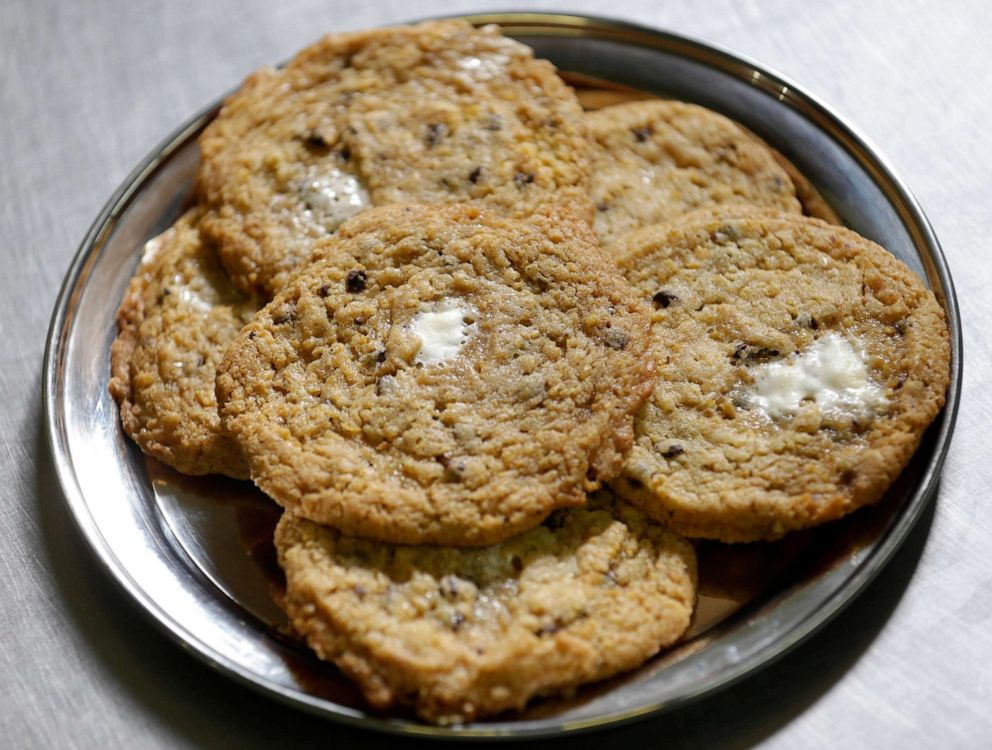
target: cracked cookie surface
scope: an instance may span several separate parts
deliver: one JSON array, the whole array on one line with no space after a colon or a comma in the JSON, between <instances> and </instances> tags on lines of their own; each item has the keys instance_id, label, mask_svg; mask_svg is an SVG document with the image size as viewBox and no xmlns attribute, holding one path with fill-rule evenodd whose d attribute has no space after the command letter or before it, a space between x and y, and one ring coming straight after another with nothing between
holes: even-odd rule
<instances>
[{"instance_id":1,"label":"cracked cookie surface","mask_svg":"<svg viewBox=\"0 0 992 750\"><path fill-rule=\"evenodd\" d=\"M703 207L733 203L745 203L800 214L802 210L791 179L768 148L729 119L697 105L667 100L648 100L615 105L584 114L592 142L592 195L596 209L594 228L604 245L610 247L627 232L666 221Z\"/></svg>"},{"instance_id":2,"label":"cracked cookie surface","mask_svg":"<svg viewBox=\"0 0 992 750\"><path fill-rule=\"evenodd\" d=\"M479 549L386 545L345 536L286 512L276 530L276 548L288 582L284 605L294 626L321 658L336 664L359 685L369 702L379 710L398 704L412 705L424 720L445 724L468 721L510 709L520 709L533 696L554 694L633 668L674 642L688 627L695 600L696 563L690 543L603 491L592 496L585 508L556 511L544 524L493 547Z\"/></svg>"},{"instance_id":3,"label":"cracked cookie surface","mask_svg":"<svg viewBox=\"0 0 992 750\"><path fill-rule=\"evenodd\" d=\"M352 534L407 544L486 545L532 528L555 508L582 504L587 491L618 472L632 439L632 415L651 389L652 365L647 353L648 314L610 261L601 255L588 225L556 207L526 219L504 218L474 206L392 206L369 210L344 225L239 335L218 370L217 391L224 423L245 450L255 483L284 507Z\"/></svg>"},{"instance_id":4,"label":"cracked cookie surface","mask_svg":"<svg viewBox=\"0 0 992 750\"><path fill-rule=\"evenodd\" d=\"M224 474L237 478L247 478L248 468L239 448L221 427L214 390L216 367L230 343L259 306L232 286L220 265L214 248L202 240L198 226L200 211L194 208L177 221L174 226L147 244L144 255L117 313L118 335L112 347L110 391L119 406L123 428L144 451L185 474Z\"/></svg>"},{"instance_id":5,"label":"cracked cookie surface","mask_svg":"<svg viewBox=\"0 0 992 750\"><path fill-rule=\"evenodd\" d=\"M688 535L735 541L774 539L788 531L829 521L878 499L910 459L924 431L942 407L949 378L949 339L942 309L917 276L886 250L849 230L813 219L730 208L701 212L629 235L620 244L619 265L640 296L653 304L652 347L657 369L656 389L635 418L635 442L621 475L610 486L646 512Z\"/></svg>"},{"instance_id":6,"label":"cracked cookie surface","mask_svg":"<svg viewBox=\"0 0 992 750\"><path fill-rule=\"evenodd\" d=\"M283 69L261 69L246 80L200 137L202 159L197 188L208 210L203 230L219 244L222 260L238 285L266 296L276 291L316 242L366 206L400 203L477 203L509 215L526 215L546 200L572 204L574 211L592 213L588 192L588 142L583 133L579 103L548 61L536 60L528 47L501 36L495 26L476 29L461 20L435 22L328 36L300 52Z\"/></svg>"}]
</instances>

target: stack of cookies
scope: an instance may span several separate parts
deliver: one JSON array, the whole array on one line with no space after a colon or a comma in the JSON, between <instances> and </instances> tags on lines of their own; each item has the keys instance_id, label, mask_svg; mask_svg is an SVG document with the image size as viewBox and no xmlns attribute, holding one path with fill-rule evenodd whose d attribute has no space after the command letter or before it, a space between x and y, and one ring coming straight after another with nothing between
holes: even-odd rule
<instances>
[{"instance_id":1,"label":"stack of cookies","mask_svg":"<svg viewBox=\"0 0 992 750\"><path fill-rule=\"evenodd\" d=\"M229 100L202 136L196 203L166 233L150 241L120 308L109 383L125 430L144 451L185 474L221 474L252 481L285 510L274 537L287 585L281 604L311 649L356 681L372 707L410 705L426 721L451 724L494 714L633 668L680 639L690 623L697 591L692 537L734 542L768 540L836 518L878 499L912 455L926 426L941 408L948 379L949 342L942 310L917 277L885 250L842 227L828 205L784 158L734 122L694 105L659 100L622 103L587 113L550 64L493 28L443 21L323 38L280 69L257 71Z\"/></svg>"}]
</instances>

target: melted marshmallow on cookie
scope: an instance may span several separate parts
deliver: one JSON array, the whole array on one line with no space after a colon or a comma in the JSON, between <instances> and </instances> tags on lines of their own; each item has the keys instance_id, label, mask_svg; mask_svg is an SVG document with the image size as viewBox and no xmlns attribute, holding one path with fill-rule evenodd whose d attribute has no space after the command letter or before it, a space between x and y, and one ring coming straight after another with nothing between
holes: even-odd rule
<instances>
[{"instance_id":1,"label":"melted marshmallow on cookie","mask_svg":"<svg viewBox=\"0 0 992 750\"><path fill-rule=\"evenodd\" d=\"M367 191L356 177L337 169L332 169L305 181L301 189L301 196L308 210L312 213L314 220L328 231L333 232L345 221L359 213L370 205L370 199Z\"/></svg>"},{"instance_id":2,"label":"melted marshmallow on cookie","mask_svg":"<svg viewBox=\"0 0 992 750\"><path fill-rule=\"evenodd\" d=\"M787 359L757 366L753 383L746 393L749 402L770 416L786 416L796 414L804 401L813 400L823 412L832 412L855 418L868 416L887 402L883 389L870 378L865 363L863 353L839 334L827 333L803 352Z\"/></svg>"},{"instance_id":3,"label":"melted marshmallow on cookie","mask_svg":"<svg viewBox=\"0 0 992 750\"><path fill-rule=\"evenodd\" d=\"M432 309L420 311L414 318L411 324L411 332L422 342L414 362L427 366L442 363L458 355L463 345L476 329L475 317L477 313L473 308L461 300L453 299L445 299Z\"/></svg>"}]
</instances>

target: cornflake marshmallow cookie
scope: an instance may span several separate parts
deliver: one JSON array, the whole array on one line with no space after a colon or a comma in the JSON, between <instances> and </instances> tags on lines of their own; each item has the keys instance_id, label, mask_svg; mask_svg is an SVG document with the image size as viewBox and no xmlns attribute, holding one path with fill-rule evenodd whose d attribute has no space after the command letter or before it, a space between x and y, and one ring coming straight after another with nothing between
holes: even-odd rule
<instances>
[{"instance_id":1,"label":"cornflake marshmallow cookie","mask_svg":"<svg viewBox=\"0 0 992 750\"><path fill-rule=\"evenodd\" d=\"M949 340L942 309L918 278L889 252L853 232L812 219L728 208L701 212L629 235L619 244L619 265L640 296L653 304L652 347L657 366L656 390L635 418L635 442L620 477L610 483L621 495L684 534L733 542L775 539L788 531L820 524L878 500L915 451L924 430L942 407L949 378Z\"/></svg>"},{"instance_id":2,"label":"cornflake marshmallow cookie","mask_svg":"<svg viewBox=\"0 0 992 750\"><path fill-rule=\"evenodd\" d=\"M204 221L204 232L219 243L222 260L238 286L269 296L284 284L289 271L305 259L316 241L334 232L341 223L372 204L474 202L509 215L526 215L548 200L569 204L592 221L592 206L588 194L588 145L577 100L547 61L534 59L531 49L501 36L494 26L477 29L462 21L436 21L418 25L328 36L302 51L281 70L265 68L252 75L227 103L199 140L203 159L198 180L199 191L209 212Z\"/></svg>"},{"instance_id":3,"label":"cornflake marshmallow cookie","mask_svg":"<svg viewBox=\"0 0 992 750\"><path fill-rule=\"evenodd\" d=\"M691 544L604 492L591 497L586 508L555 511L544 524L493 547L479 549L386 545L354 538L286 513L276 529L276 547L288 582L284 605L294 626L321 658L336 664L357 683L372 706L382 709L398 704L412 705L423 720L441 724L465 722L510 709L520 709L533 696L561 693L633 668L677 640L688 626L695 602L696 564Z\"/></svg>"},{"instance_id":4,"label":"cornflake marshmallow cookie","mask_svg":"<svg viewBox=\"0 0 992 750\"><path fill-rule=\"evenodd\" d=\"M112 347L110 392L119 405L123 428L144 451L185 474L221 473L236 478L247 478L248 468L239 448L221 428L214 391L215 369L228 345L259 306L230 284L211 245L202 241L198 227L200 212L193 208L164 233L149 242L117 314L118 335Z\"/></svg>"},{"instance_id":5,"label":"cornflake marshmallow cookie","mask_svg":"<svg viewBox=\"0 0 992 750\"><path fill-rule=\"evenodd\" d=\"M721 204L744 203L800 214L802 210L791 179L766 146L726 117L698 106L677 101L653 100L613 105L584 115L593 142L592 161L592 195L596 207L595 230L605 246L611 247L624 233L666 221L699 208Z\"/></svg>"},{"instance_id":6,"label":"cornflake marshmallow cookie","mask_svg":"<svg viewBox=\"0 0 992 750\"><path fill-rule=\"evenodd\" d=\"M618 472L632 440L632 415L650 392L653 366L647 354L648 314L613 265L600 254L588 224L555 208L525 220L504 218L468 205L387 207L367 211L341 228L239 335L218 371L217 392L224 422L246 452L255 484L286 508L350 534L406 544L482 545L495 543L534 526L556 508L583 504L586 492Z\"/></svg>"}]
</instances>

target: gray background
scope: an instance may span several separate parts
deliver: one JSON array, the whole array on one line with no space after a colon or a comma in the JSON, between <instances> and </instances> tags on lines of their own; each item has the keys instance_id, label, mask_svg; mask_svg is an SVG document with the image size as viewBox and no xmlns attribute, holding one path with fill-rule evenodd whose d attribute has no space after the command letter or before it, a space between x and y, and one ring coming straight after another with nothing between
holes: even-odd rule
<instances>
[{"instance_id":1,"label":"gray background","mask_svg":"<svg viewBox=\"0 0 992 750\"><path fill-rule=\"evenodd\" d=\"M441 13L509 8L510 3L367 0L356 2L246 0L157 2L0 0L0 408L0 747L118 748L233 747L385 747L395 740L340 727L282 707L212 672L160 635L103 573L67 516L42 433L41 370L46 329L62 275L93 217L130 169L175 126L262 64L278 61L327 30L365 27ZM988 424L992 417L989 328L992 323L992 42L992 2L936 2L696 0L633 0L612 6L586 0L534 3L518 1L511 6L611 14L723 44L793 78L858 127L891 161L921 202L943 244L957 287L964 322L965 378L962 408L937 501L884 573L848 610L805 646L733 689L666 717L561 743L576 747L636 745L679 747L986 747L992 744L992 462Z\"/></svg>"}]
</instances>

